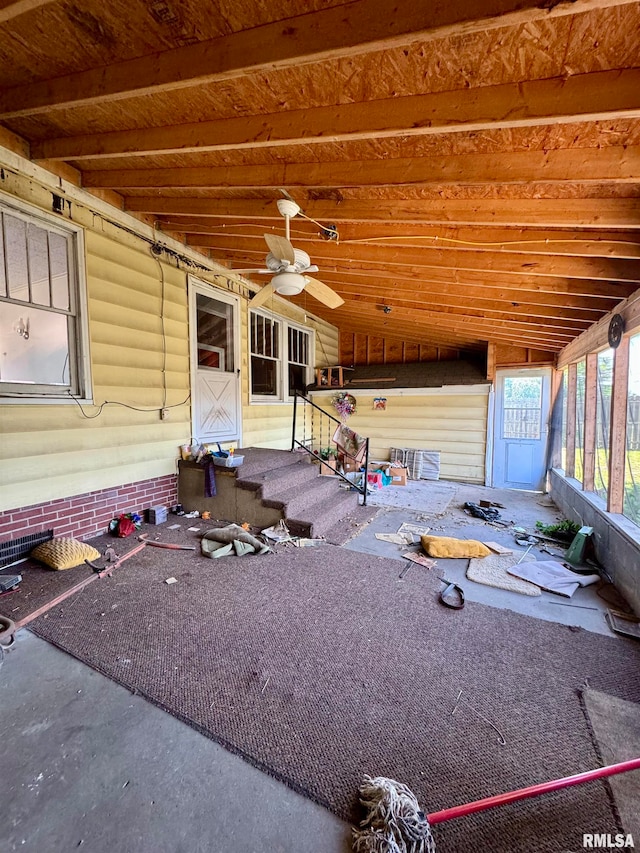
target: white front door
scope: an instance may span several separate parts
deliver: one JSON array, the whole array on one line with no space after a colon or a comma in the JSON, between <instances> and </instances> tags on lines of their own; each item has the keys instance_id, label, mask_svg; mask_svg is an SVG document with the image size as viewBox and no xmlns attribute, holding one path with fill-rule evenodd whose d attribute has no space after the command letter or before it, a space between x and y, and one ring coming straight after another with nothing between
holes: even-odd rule
<instances>
[{"instance_id":1,"label":"white front door","mask_svg":"<svg viewBox=\"0 0 640 853\"><path fill-rule=\"evenodd\" d=\"M236 297L222 292L207 284L189 279L192 380L192 428L194 441L205 442L233 441L239 445L241 438L239 324L240 305Z\"/></svg>"},{"instance_id":2,"label":"white front door","mask_svg":"<svg viewBox=\"0 0 640 853\"><path fill-rule=\"evenodd\" d=\"M547 445L548 441L551 371L543 368L496 371L496 398L494 431L493 486L497 488L509 488L527 490L544 490L547 467Z\"/></svg>"}]
</instances>

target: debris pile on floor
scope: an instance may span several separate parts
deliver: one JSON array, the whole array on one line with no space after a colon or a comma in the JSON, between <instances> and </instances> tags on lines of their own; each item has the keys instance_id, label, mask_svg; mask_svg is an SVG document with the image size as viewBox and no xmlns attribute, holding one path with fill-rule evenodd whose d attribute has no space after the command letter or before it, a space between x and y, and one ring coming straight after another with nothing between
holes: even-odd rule
<instances>
[{"instance_id":1,"label":"debris pile on floor","mask_svg":"<svg viewBox=\"0 0 640 853\"><path fill-rule=\"evenodd\" d=\"M262 555L272 552L270 547L237 524L230 524L225 527L211 530L204 534L201 540L201 550L203 555L212 558L217 558L234 554L238 556L249 554L257 554Z\"/></svg>"}]
</instances>

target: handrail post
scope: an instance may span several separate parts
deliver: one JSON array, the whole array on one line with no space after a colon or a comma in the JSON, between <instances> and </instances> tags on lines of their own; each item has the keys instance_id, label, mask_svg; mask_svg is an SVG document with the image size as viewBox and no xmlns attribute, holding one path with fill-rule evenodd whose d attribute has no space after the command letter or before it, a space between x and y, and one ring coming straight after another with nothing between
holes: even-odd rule
<instances>
[{"instance_id":1,"label":"handrail post","mask_svg":"<svg viewBox=\"0 0 640 853\"><path fill-rule=\"evenodd\" d=\"M298 391L294 389L293 412L292 439L291 446L291 451L295 450L296 421L297 404Z\"/></svg>"},{"instance_id":2,"label":"handrail post","mask_svg":"<svg viewBox=\"0 0 640 853\"><path fill-rule=\"evenodd\" d=\"M363 506L367 505L368 478L369 458L369 439L367 436L365 447L366 447L365 454L365 466L364 483Z\"/></svg>"}]
</instances>

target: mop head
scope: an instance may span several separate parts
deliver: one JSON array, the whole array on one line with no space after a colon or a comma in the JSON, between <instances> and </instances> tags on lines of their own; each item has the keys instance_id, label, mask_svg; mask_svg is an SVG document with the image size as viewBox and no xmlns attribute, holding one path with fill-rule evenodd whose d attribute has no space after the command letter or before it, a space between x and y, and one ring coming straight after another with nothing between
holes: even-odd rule
<instances>
[{"instance_id":1,"label":"mop head","mask_svg":"<svg viewBox=\"0 0 640 853\"><path fill-rule=\"evenodd\" d=\"M360 829L353 829L353 853L435 853L435 845L432 837L428 820L420 808L415 796L406 785L384 777L373 778L366 776L360 788L360 801L368 813L360 825Z\"/></svg>"}]
</instances>

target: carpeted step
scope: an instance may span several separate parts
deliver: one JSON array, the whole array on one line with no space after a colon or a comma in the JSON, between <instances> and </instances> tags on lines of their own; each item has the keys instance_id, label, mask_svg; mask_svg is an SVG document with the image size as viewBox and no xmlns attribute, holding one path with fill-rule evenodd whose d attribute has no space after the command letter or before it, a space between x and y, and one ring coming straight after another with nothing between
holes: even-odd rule
<instances>
[{"instance_id":1,"label":"carpeted step","mask_svg":"<svg viewBox=\"0 0 640 853\"><path fill-rule=\"evenodd\" d=\"M236 451L236 455L242 455L244 459L242 466L236 470L240 478L250 480L263 473L285 467L298 461L308 459L307 455L300 452L292 452L285 450L277 450L266 448L240 448Z\"/></svg>"},{"instance_id":2,"label":"carpeted step","mask_svg":"<svg viewBox=\"0 0 640 853\"><path fill-rule=\"evenodd\" d=\"M266 506L284 510L285 517L308 518L305 513L308 508L324 500L331 502L340 491L338 485L339 479L331 477L318 477L314 479L296 483L292 486L286 489L274 491L272 495L267 497L263 495L262 503Z\"/></svg>"},{"instance_id":3,"label":"carpeted step","mask_svg":"<svg viewBox=\"0 0 640 853\"><path fill-rule=\"evenodd\" d=\"M310 464L303 460L298 460L292 463L285 464L273 469L258 471L248 474L242 470L238 471L236 478L237 487L253 491L259 491L262 499L268 499L279 495L283 492L315 482L318 478L318 466Z\"/></svg>"},{"instance_id":4,"label":"carpeted step","mask_svg":"<svg viewBox=\"0 0 640 853\"><path fill-rule=\"evenodd\" d=\"M302 514L303 518L286 517L286 524L293 535L316 537L322 537L342 519L354 513L360 500L360 495L355 491L338 488L333 497L329 499L324 498L305 508Z\"/></svg>"}]
</instances>

